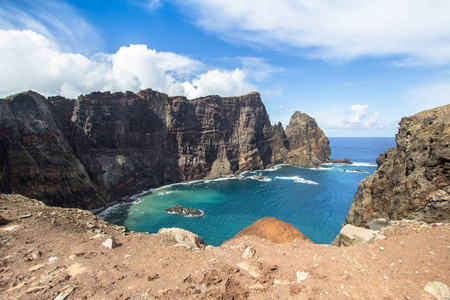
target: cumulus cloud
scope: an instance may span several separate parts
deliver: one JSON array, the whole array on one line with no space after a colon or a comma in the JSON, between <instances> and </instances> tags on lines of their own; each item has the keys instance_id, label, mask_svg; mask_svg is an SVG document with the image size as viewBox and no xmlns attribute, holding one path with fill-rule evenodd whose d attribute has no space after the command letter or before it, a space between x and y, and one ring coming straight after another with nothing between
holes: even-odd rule
<instances>
[{"instance_id":1,"label":"cumulus cloud","mask_svg":"<svg viewBox=\"0 0 450 300\"><path fill-rule=\"evenodd\" d=\"M205 30L216 34L229 42L258 46L262 45L277 49L302 49L304 54L310 57L342 61L354 59L363 56L401 56L401 65L423 63L446 64L450 63L450 25L448 14L450 10L450 2L439 0L424 0L420 1L400 0L394 1L386 0L368 1L350 0L346 1L326 0L322 1L300 0L295 1L289 0L250 0L246 1L236 0L173 0L182 6L186 6L193 22Z\"/></svg>"},{"instance_id":2,"label":"cumulus cloud","mask_svg":"<svg viewBox=\"0 0 450 300\"><path fill-rule=\"evenodd\" d=\"M380 123L379 116L379 112L370 113L369 105L365 104L365 105L356 104L351 106L350 110L351 110L350 114L343 120L340 123L340 127L344 127L361 128L367 128L378 127Z\"/></svg>"},{"instance_id":3,"label":"cumulus cloud","mask_svg":"<svg viewBox=\"0 0 450 300\"><path fill-rule=\"evenodd\" d=\"M145 45L133 45L121 47L115 54L97 53L89 57L79 54L62 51L57 44L51 41L44 36L31 30L0 30L0 95L5 96L24 90L33 89L45 95L53 95L58 94L68 97L75 97L81 93L87 93L97 90L122 91L126 90L137 91L141 89L150 88L173 95L185 95L190 99L215 93L225 96L248 93L256 88L250 83L246 73L239 69L231 70L223 70L215 69L205 72L206 67L200 62L185 56L169 52L159 52L149 48Z\"/></svg>"}]
</instances>

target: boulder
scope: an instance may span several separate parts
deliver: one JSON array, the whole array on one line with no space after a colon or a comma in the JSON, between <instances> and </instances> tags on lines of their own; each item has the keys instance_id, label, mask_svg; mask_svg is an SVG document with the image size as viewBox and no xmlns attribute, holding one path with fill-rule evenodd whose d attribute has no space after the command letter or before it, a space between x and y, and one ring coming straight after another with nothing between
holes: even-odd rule
<instances>
[{"instance_id":1,"label":"boulder","mask_svg":"<svg viewBox=\"0 0 450 300\"><path fill-rule=\"evenodd\" d=\"M207 244L197 235L193 233L183 229L177 228L161 228L157 234L165 239L169 244L182 246L186 247L190 249L199 249L197 248L203 249Z\"/></svg>"},{"instance_id":2,"label":"boulder","mask_svg":"<svg viewBox=\"0 0 450 300\"><path fill-rule=\"evenodd\" d=\"M245 228L234 237L230 240L223 242L225 243L243 236L256 236L263 239L273 243L282 244L289 243L297 239L298 239L313 243L309 239L296 228L292 225L272 217L266 217L256 221L252 224Z\"/></svg>"},{"instance_id":3,"label":"boulder","mask_svg":"<svg viewBox=\"0 0 450 300\"><path fill-rule=\"evenodd\" d=\"M347 247L351 246L362 245L374 238L377 233L377 231L360 227L352 226L354 225L346 224L341 230L339 234L333 242L332 245L339 246Z\"/></svg>"},{"instance_id":4,"label":"boulder","mask_svg":"<svg viewBox=\"0 0 450 300\"><path fill-rule=\"evenodd\" d=\"M103 246L108 247L106 248L112 249L116 248L117 245L113 237L110 237L103 242Z\"/></svg>"},{"instance_id":5,"label":"boulder","mask_svg":"<svg viewBox=\"0 0 450 300\"><path fill-rule=\"evenodd\" d=\"M436 281L432 281L427 283L424 288L425 291L431 294L438 300L443 300L450 299L450 294L449 289L447 285L441 282Z\"/></svg>"},{"instance_id":6,"label":"boulder","mask_svg":"<svg viewBox=\"0 0 450 300\"><path fill-rule=\"evenodd\" d=\"M246 259L250 259L254 258L256 254L256 250L252 247L247 247L244 251L243 256L242 254L242 258Z\"/></svg>"},{"instance_id":7,"label":"boulder","mask_svg":"<svg viewBox=\"0 0 450 300\"><path fill-rule=\"evenodd\" d=\"M384 218L380 218L372 221L367 225L367 227L373 230L380 230L384 227L388 226L389 224L389 222Z\"/></svg>"}]
</instances>

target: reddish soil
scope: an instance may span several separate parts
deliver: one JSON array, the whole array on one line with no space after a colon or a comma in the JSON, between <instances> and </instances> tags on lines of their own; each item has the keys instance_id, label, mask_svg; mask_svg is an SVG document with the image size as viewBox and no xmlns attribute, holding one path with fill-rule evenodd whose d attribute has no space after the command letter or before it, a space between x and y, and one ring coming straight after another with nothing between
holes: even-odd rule
<instances>
[{"instance_id":1,"label":"reddish soil","mask_svg":"<svg viewBox=\"0 0 450 300\"><path fill-rule=\"evenodd\" d=\"M450 224L427 224L411 221L405 221L394 224L393 230L384 232L386 239L373 241L365 245L346 248L315 244L298 239L286 244L276 244L254 236L245 236L234 239L221 246L193 250L174 245L159 235L142 233L124 232L124 228L109 224L89 212L76 209L65 209L45 206L41 202L16 195L0 195L0 214L7 222L0 226L0 299L53 299L59 295L60 299L295 299L436 299L423 289L428 281L438 281L450 285ZM106 248L102 243L112 235L119 245L113 249ZM249 246L253 251L246 251Z\"/></svg>"},{"instance_id":2,"label":"reddish soil","mask_svg":"<svg viewBox=\"0 0 450 300\"><path fill-rule=\"evenodd\" d=\"M296 239L303 240L311 242L308 238L295 227L292 225L272 217L266 217L256 221L249 226L245 228L240 232L233 238L225 242L228 243L235 239L245 236L255 236L260 238L265 239L273 243L281 244L290 243Z\"/></svg>"}]
</instances>

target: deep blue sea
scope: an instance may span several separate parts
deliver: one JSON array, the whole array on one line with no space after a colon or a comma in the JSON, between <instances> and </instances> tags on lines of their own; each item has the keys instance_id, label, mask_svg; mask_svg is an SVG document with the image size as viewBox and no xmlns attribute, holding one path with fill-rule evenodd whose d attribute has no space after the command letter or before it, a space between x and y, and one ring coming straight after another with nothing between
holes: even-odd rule
<instances>
[{"instance_id":1,"label":"deep blue sea","mask_svg":"<svg viewBox=\"0 0 450 300\"><path fill-rule=\"evenodd\" d=\"M293 225L315 243L331 243L339 232L347 214L360 181L376 170L376 158L395 144L394 138L329 138L332 152L331 158L348 158L353 161L353 165L332 164L324 165L318 169L301 168L287 165L281 165L269 170L242 173L239 177L231 179L205 180L186 183L174 184L156 189L145 195L137 196L136 202L117 205L103 212L100 216L112 223L125 226L133 231L155 233L161 228L178 227L196 233L209 245L217 246L257 220L268 216L277 218ZM180 205L186 208L201 209L205 214L201 217L190 217L165 213L164 209L173 205ZM260 181L255 176L261 172L265 179ZM357 170L364 172L351 172Z\"/></svg>"}]
</instances>

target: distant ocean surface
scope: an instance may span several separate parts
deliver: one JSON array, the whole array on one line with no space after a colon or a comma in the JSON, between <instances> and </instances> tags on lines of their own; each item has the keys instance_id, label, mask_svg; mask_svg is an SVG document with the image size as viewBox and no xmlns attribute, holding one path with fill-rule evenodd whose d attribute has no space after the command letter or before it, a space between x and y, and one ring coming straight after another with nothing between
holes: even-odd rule
<instances>
[{"instance_id":1,"label":"distant ocean surface","mask_svg":"<svg viewBox=\"0 0 450 300\"><path fill-rule=\"evenodd\" d=\"M204 180L187 183L173 184L152 190L150 194L139 196L135 202L117 205L104 211L100 216L109 222L125 226L133 231L155 233L161 228L178 227L196 233L209 245L218 246L224 241L229 239L258 219L265 217L274 217L293 225L315 243L331 243L339 232L347 214L360 181L376 170L376 158L390 148L395 146L395 138L329 138L332 153L330 158L348 158L353 161L354 165L332 164L324 165L318 169L301 168L287 165L281 165L269 170L242 173L239 177L231 179ZM204 217L189 217L165 213L163 208L169 208L174 205L180 205L186 208L201 209L204 213ZM265 179L261 180L254 178L261 172Z\"/></svg>"}]
</instances>

